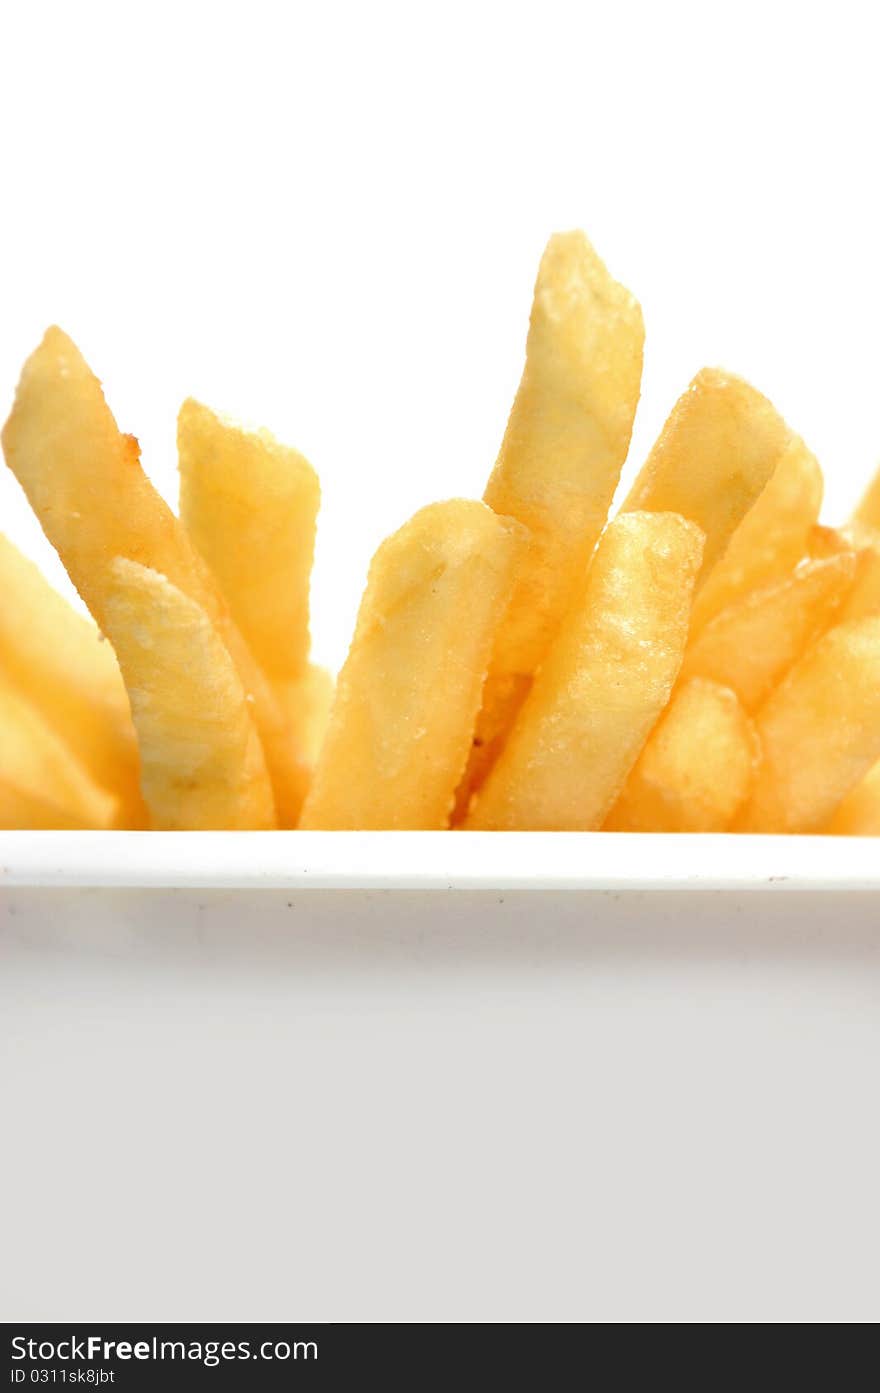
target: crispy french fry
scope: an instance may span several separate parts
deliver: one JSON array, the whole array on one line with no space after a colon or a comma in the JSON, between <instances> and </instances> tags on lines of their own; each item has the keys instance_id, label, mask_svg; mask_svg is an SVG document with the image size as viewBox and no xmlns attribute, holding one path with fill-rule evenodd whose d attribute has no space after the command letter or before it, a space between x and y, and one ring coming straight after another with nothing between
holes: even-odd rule
<instances>
[{"instance_id":1,"label":"crispy french fry","mask_svg":"<svg viewBox=\"0 0 880 1393\"><path fill-rule=\"evenodd\" d=\"M879 761L845 798L838 807L825 831L835 835L880 836L880 763Z\"/></svg>"},{"instance_id":2,"label":"crispy french fry","mask_svg":"<svg viewBox=\"0 0 880 1393\"><path fill-rule=\"evenodd\" d=\"M110 565L103 600L107 633L118 655L140 743L143 790L154 828L163 830L268 829L275 826L273 798L262 747L249 713L246 693L227 649L205 611L158 572L119 557Z\"/></svg>"},{"instance_id":3,"label":"crispy french fry","mask_svg":"<svg viewBox=\"0 0 880 1393\"><path fill-rule=\"evenodd\" d=\"M716 369L702 369L677 402L623 506L623 512L639 510L676 512L701 528L706 538L703 563L697 589L725 552L734 533L767 484L789 444L790 432L769 401L743 380Z\"/></svg>"},{"instance_id":4,"label":"crispy french fry","mask_svg":"<svg viewBox=\"0 0 880 1393\"><path fill-rule=\"evenodd\" d=\"M874 534L858 529L856 535L858 547L856 575L841 615L842 620L853 619L880 614L880 534Z\"/></svg>"},{"instance_id":5,"label":"crispy french fry","mask_svg":"<svg viewBox=\"0 0 880 1393\"><path fill-rule=\"evenodd\" d=\"M275 691L288 719L289 727L297 732L299 748L309 765L313 766L317 759L327 726L334 696L335 684L330 671L310 662L301 676L288 682L275 683Z\"/></svg>"},{"instance_id":6,"label":"crispy french fry","mask_svg":"<svg viewBox=\"0 0 880 1393\"><path fill-rule=\"evenodd\" d=\"M294 680L305 671L309 650L309 590L320 490L317 475L301 454L278 443L267 431L250 432L237 427L190 398L180 408L177 435L180 470L180 515L185 528L216 578L233 617L255 657L271 680Z\"/></svg>"},{"instance_id":7,"label":"crispy french fry","mask_svg":"<svg viewBox=\"0 0 880 1393\"><path fill-rule=\"evenodd\" d=\"M702 677L733 689L747 711L756 710L808 646L836 621L851 589L857 570L857 556L851 551L817 562L805 561L789 575L747 595L720 612L690 641L682 668L682 680Z\"/></svg>"},{"instance_id":8,"label":"crispy french fry","mask_svg":"<svg viewBox=\"0 0 880 1393\"><path fill-rule=\"evenodd\" d=\"M118 805L115 796L98 786L43 716L3 675L0 679L0 827L27 830L50 829L90 829L105 830L117 824Z\"/></svg>"},{"instance_id":9,"label":"crispy french fry","mask_svg":"<svg viewBox=\"0 0 880 1393\"><path fill-rule=\"evenodd\" d=\"M642 310L632 295L612 278L582 231L552 236L542 257L534 293L525 365L498 458L483 498L497 513L520 520L530 535L508 611L498 632L469 765L457 798L458 813L465 812L472 790L480 784L498 752L529 685L529 681L559 623L603 527L627 452L640 391L644 337Z\"/></svg>"},{"instance_id":10,"label":"crispy french fry","mask_svg":"<svg viewBox=\"0 0 880 1393\"><path fill-rule=\"evenodd\" d=\"M786 833L819 831L826 826L835 810L880 757L880 615L843 623L825 633L799 660L757 713L756 726L763 754L750 802L735 825L741 831Z\"/></svg>"},{"instance_id":11,"label":"crispy french fry","mask_svg":"<svg viewBox=\"0 0 880 1393\"><path fill-rule=\"evenodd\" d=\"M102 629L108 570L113 559L120 554L155 568L195 598L209 589L208 570L188 541L180 525L140 468L138 443L132 436L120 434L100 387L72 340L54 326L24 365L11 415L3 430L3 446L9 466L18 479L50 541L56 547L74 583Z\"/></svg>"},{"instance_id":12,"label":"crispy french fry","mask_svg":"<svg viewBox=\"0 0 880 1393\"><path fill-rule=\"evenodd\" d=\"M609 525L598 547L579 599L573 604L534 681L500 757L472 805L465 826L485 830L583 830L601 827L669 697L680 667L686 641L693 587L701 562L703 538L699 528L674 514L628 513Z\"/></svg>"},{"instance_id":13,"label":"crispy french fry","mask_svg":"<svg viewBox=\"0 0 880 1393\"><path fill-rule=\"evenodd\" d=\"M873 478L871 483L854 514L854 521L875 530L880 532L880 469L878 469Z\"/></svg>"},{"instance_id":14,"label":"crispy french fry","mask_svg":"<svg viewBox=\"0 0 880 1393\"><path fill-rule=\"evenodd\" d=\"M120 433L97 381L68 335L52 327L24 366L12 413L1 435L7 462L23 487L45 531L100 628L104 629L110 565L119 554L159 572L207 613L232 656L251 705L269 765L280 821L287 827L295 824L309 775L293 746L282 711L264 675L232 620L208 568L140 467L137 441Z\"/></svg>"},{"instance_id":15,"label":"crispy french fry","mask_svg":"<svg viewBox=\"0 0 880 1393\"><path fill-rule=\"evenodd\" d=\"M825 560L843 553L849 553L855 549L853 541L843 530L817 524L810 529L804 551L804 557L810 560Z\"/></svg>"},{"instance_id":16,"label":"crispy french fry","mask_svg":"<svg viewBox=\"0 0 880 1393\"><path fill-rule=\"evenodd\" d=\"M613 280L582 231L552 236L543 255L534 292L524 371L495 467L483 497L496 513L518 519L528 528L529 538L508 612L498 634L493 655L493 673L531 674L544 653L603 527L629 445L640 389L644 336L641 308L630 292Z\"/></svg>"},{"instance_id":17,"label":"crispy french fry","mask_svg":"<svg viewBox=\"0 0 880 1393\"><path fill-rule=\"evenodd\" d=\"M733 690L698 677L681 683L645 746L604 826L605 830L627 831L718 832L726 830L750 793L758 754L755 732Z\"/></svg>"},{"instance_id":18,"label":"crispy french fry","mask_svg":"<svg viewBox=\"0 0 880 1393\"><path fill-rule=\"evenodd\" d=\"M94 825L83 821L80 816L69 808L55 805L41 793L23 789L0 775L0 830L27 831L62 830L97 830Z\"/></svg>"},{"instance_id":19,"label":"crispy french fry","mask_svg":"<svg viewBox=\"0 0 880 1393\"><path fill-rule=\"evenodd\" d=\"M504 673L492 673L491 668L483 690L482 703L475 729L467 767L457 790L452 817L452 827L460 827L467 813L474 793L482 785L501 752L531 685L531 675Z\"/></svg>"},{"instance_id":20,"label":"crispy french fry","mask_svg":"<svg viewBox=\"0 0 880 1393\"><path fill-rule=\"evenodd\" d=\"M833 528L818 526L812 529L808 546L808 556L823 559L842 554L856 553L856 567L853 582L840 613L839 622L880 613L880 533L860 522L855 521L843 528Z\"/></svg>"},{"instance_id":21,"label":"crispy french fry","mask_svg":"<svg viewBox=\"0 0 880 1393\"><path fill-rule=\"evenodd\" d=\"M691 626L692 635L698 633L714 616L751 591L789 573L806 554L811 533L815 526L822 500L823 478L817 461L800 438L791 435L768 482L732 534L727 549L712 569L694 602Z\"/></svg>"},{"instance_id":22,"label":"crispy french fry","mask_svg":"<svg viewBox=\"0 0 880 1393\"><path fill-rule=\"evenodd\" d=\"M521 527L477 502L454 500L425 508L381 546L374 558L348 658L340 674L334 704L301 825L313 829L439 829L447 826L455 790L466 763L496 627L509 601L515 566L524 541Z\"/></svg>"},{"instance_id":23,"label":"crispy french fry","mask_svg":"<svg viewBox=\"0 0 880 1393\"><path fill-rule=\"evenodd\" d=\"M134 828L145 826L146 811L140 794L138 749L127 696L115 655L91 620L79 614L55 591L36 566L0 534L0 665L6 676L63 739L97 784L111 791L118 800L119 826Z\"/></svg>"}]
</instances>

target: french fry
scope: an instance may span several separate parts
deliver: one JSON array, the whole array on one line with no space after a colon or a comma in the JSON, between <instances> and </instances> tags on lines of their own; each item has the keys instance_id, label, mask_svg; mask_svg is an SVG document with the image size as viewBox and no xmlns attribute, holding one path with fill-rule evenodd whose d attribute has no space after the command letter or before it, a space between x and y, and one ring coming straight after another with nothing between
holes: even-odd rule
<instances>
[{"instance_id":1,"label":"french fry","mask_svg":"<svg viewBox=\"0 0 880 1393\"><path fill-rule=\"evenodd\" d=\"M788 833L821 831L848 793L860 782L880 756L880 615L843 623L827 631L799 660L757 713L756 726L763 754L750 802L734 825L741 831Z\"/></svg>"},{"instance_id":2,"label":"french fry","mask_svg":"<svg viewBox=\"0 0 880 1393\"><path fill-rule=\"evenodd\" d=\"M520 520L530 533L509 610L496 637L492 672L531 674L558 626L575 584L584 569L603 526L628 449L640 390L644 337L643 313L631 293L613 280L582 231L552 236L544 253L535 286L524 370L495 467L483 497L494 512Z\"/></svg>"},{"instance_id":3,"label":"french fry","mask_svg":"<svg viewBox=\"0 0 880 1393\"><path fill-rule=\"evenodd\" d=\"M55 805L41 792L23 789L0 774L0 830L25 831L68 830L97 830L94 825L83 821L79 815L68 808Z\"/></svg>"},{"instance_id":4,"label":"french fry","mask_svg":"<svg viewBox=\"0 0 880 1393\"><path fill-rule=\"evenodd\" d=\"M880 836L880 762L878 762L865 777L844 799L838 807L826 829L832 835Z\"/></svg>"},{"instance_id":5,"label":"french fry","mask_svg":"<svg viewBox=\"0 0 880 1393\"><path fill-rule=\"evenodd\" d=\"M278 443L267 431L248 432L228 422L190 398L180 408L177 433L180 474L180 513L185 529L215 577L237 625L269 679L291 681L304 673L309 651L309 590L320 490L317 475L301 454Z\"/></svg>"},{"instance_id":6,"label":"french fry","mask_svg":"<svg viewBox=\"0 0 880 1393\"><path fill-rule=\"evenodd\" d=\"M289 728L297 732L298 746L309 765L313 766L317 759L326 729L333 700L335 687L334 680L329 670L309 662L301 676L286 682L281 680L275 684L276 695L287 717Z\"/></svg>"},{"instance_id":7,"label":"french fry","mask_svg":"<svg viewBox=\"0 0 880 1393\"><path fill-rule=\"evenodd\" d=\"M815 458L800 438L791 435L769 480L732 534L726 550L712 569L695 600L691 624L691 635L696 634L717 614L750 592L788 574L806 554L811 533L816 524L823 495L822 473Z\"/></svg>"},{"instance_id":8,"label":"french fry","mask_svg":"<svg viewBox=\"0 0 880 1393\"><path fill-rule=\"evenodd\" d=\"M853 619L880 614L880 534L872 534L860 529L856 533L856 540L859 547L855 579L842 612L842 619Z\"/></svg>"},{"instance_id":9,"label":"french fry","mask_svg":"<svg viewBox=\"0 0 880 1393\"><path fill-rule=\"evenodd\" d=\"M876 531L880 532L880 469L878 469L871 482L854 515L854 521Z\"/></svg>"},{"instance_id":10,"label":"french fry","mask_svg":"<svg viewBox=\"0 0 880 1393\"><path fill-rule=\"evenodd\" d=\"M119 826L134 828L145 826L146 811L139 790L139 763L136 737L131 718L128 699L114 652L90 620L76 612L47 581L37 567L0 534L0 669L61 737L96 782L113 793L118 800Z\"/></svg>"},{"instance_id":11,"label":"french fry","mask_svg":"<svg viewBox=\"0 0 880 1393\"><path fill-rule=\"evenodd\" d=\"M349 654L339 678L337 691L301 825L313 829L440 829L448 825L455 790L467 759L495 631L509 601L515 568L524 540L521 527L477 502L457 500L425 507L379 548L371 567Z\"/></svg>"},{"instance_id":12,"label":"french fry","mask_svg":"<svg viewBox=\"0 0 880 1393\"><path fill-rule=\"evenodd\" d=\"M229 653L207 614L164 576L129 559L117 558L109 567L103 605L106 630L114 646L127 687L141 752L142 786L154 828L162 830L267 829L275 827L274 802L261 743L249 714L247 696Z\"/></svg>"},{"instance_id":13,"label":"french fry","mask_svg":"<svg viewBox=\"0 0 880 1393\"><path fill-rule=\"evenodd\" d=\"M528 687L529 680L561 620L576 583L586 567L605 520L628 449L640 390L644 337L643 313L634 297L611 277L582 231L552 236L544 253L535 286L524 370L495 467L485 489L484 500L498 514L517 518L530 532L508 612L498 631L469 766L456 800L462 815L475 787L479 786L499 750Z\"/></svg>"},{"instance_id":14,"label":"french fry","mask_svg":"<svg viewBox=\"0 0 880 1393\"><path fill-rule=\"evenodd\" d=\"M733 690L698 677L681 683L645 746L603 828L609 831L720 832L726 830L750 793L758 754L755 732Z\"/></svg>"},{"instance_id":15,"label":"french fry","mask_svg":"<svg viewBox=\"0 0 880 1393\"><path fill-rule=\"evenodd\" d=\"M817 524L810 529L803 555L810 560L826 560L832 557L855 550L853 541L843 530Z\"/></svg>"},{"instance_id":16,"label":"french fry","mask_svg":"<svg viewBox=\"0 0 880 1393\"><path fill-rule=\"evenodd\" d=\"M491 667L483 690L482 703L476 724L467 766L457 790L452 817L452 826L458 828L465 818L475 791L480 788L501 752L531 685L531 675L499 672L492 672Z\"/></svg>"},{"instance_id":17,"label":"french fry","mask_svg":"<svg viewBox=\"0 0 880 1393\"><path fill-rule=\"evenodd\" d=\"M760 495L789 446L790 432L769 401L743 380L716 369L702 369L677 402L623 506L623 511L675 512L696 524L707 537L698 588L725 552L733 534Z\"/></svg>"},{"instance_id":18,"label":"french fry","mask_svg":"<svg viewBox=\"0 0 880 1393\"><path fill-rule=\"evenodd\" d=\"M840 553L824 561L805 561L789 575L740 599L716 615L689 643L682 668L682 681L700 676L732 689L748 712L755 711L811 642L835 622L852 586L858 565L855 552Z\"/></svg>"},{"instance_id":19,"label":"french fry","mask_svg":"<svg viewBox=\"0 0 880 1393\"><path fill-rule=\"evenodd\" d=\"M265 749L281 825L294 826L308 780L308 770L293 746L284 717L268 682L233 622L206 565L140 467L137 441L120 433L97 381L71 339L58 328L51 328L24 366L12 412L1 435L6 459L99 627L104 631L110 564L120 555L159 572L207 613L234 659Z\"/></svg>"},{"instance_id":20,"label":"french fry","mask_svg":"<svg viewBox=\"0 0 880 1393\"><path fill-rule=\"evenodd\" d=\"M812 558L826 558L843 554L856 553L856 567L854 579L840 614L840 622L880 613L880 532L858 521L854 521L844 528L814 527L811 532L808 547L808 555Z\"/></svg>"},{"instance_id":21,"label":"french fry","mask_svg":"<svg viewBox=\"0 0 880 1393\"><path fill-rule=\"evenodd\" d=\"M118 824L118 805L115 796L98 786L42 715L5 676L0 676L0 827L7 829L88 829L105 830Z\"/></svg>"},{"instance_id":22,"label":"french fry","mask_svg":"<svg viewBox=\"0 0 880 1393\"><path fill-rule=\"evenodd\" d=\"M583 830L601 827L669 698L680 667L686 641L693 588L701 563L703 538L699 527L674 514L631 513L620 516L605 532L589 570L583 592L570 610L537 674L497 763L473 802L465 826L482 830Z\"/></svg>"},{"instance_id":23,"label":"french fry","mask_svg":"<svg viewBox=\"0 0 880 1393\"><path fill-rule=\"evenodd\" d=\"M109 566L118 554L155 568L195 598L210 589L207 568L194 551L180 525L140 468L138 443L132 436L121 434L104 399L101 387L70 338L54 326L24 365L12 412L1 435L6 459L97 623L102 628Z\"/></svg>"}]
</instances>

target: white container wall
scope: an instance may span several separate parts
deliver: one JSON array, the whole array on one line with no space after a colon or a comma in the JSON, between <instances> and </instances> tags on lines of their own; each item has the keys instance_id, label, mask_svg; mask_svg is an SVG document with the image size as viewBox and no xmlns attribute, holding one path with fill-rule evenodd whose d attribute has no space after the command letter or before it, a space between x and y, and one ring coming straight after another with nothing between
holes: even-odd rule
<instances>
[{"instance_id":1,"label":"white container wall","mask_svg":"<svg viewBox=\"0 0 880 1393\"><path fill-rule=\"evenodd\" d=\"M0 1065L3 1319L10 1320L357 1320L818 1321L879 1319L880 853L872 840L395 834L60 834L0 836Z\"/></svg>"}]
</instances>

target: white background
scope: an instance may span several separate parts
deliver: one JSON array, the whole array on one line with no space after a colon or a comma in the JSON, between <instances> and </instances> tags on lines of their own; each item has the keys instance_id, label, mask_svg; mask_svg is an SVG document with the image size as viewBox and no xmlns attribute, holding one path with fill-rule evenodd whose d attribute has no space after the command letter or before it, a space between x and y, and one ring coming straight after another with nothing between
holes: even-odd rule
<instances>
[{"instance_id":1,"label":"white background","mask_svg":"<svg viewBox=\"0 0 880 1393\"><path fill-rule=\"evenodd\" d=\"M829 517L847 512L880 453L880 414L877 410L880 216L877 194L878 88L872 7L864 3L612 4L235 4L30 3L4 7L0 96L0 410L5 414L22 360L53 320L71 332L104 382L119 423L141 439L146 468L167 497L175 498L174 415L186 393L270 429L307 453L321 474L324 494L314 592L316 655L336 665L344 655L366 565L380 538L433 497L480 493L498 446L521 367L533 275L550 231L583 225L613 272L641 298L647 323L646 375L629 468L642 458L675 397L703 363L718 363L752 378L805 436L826 467ZM0 525L60 575L10 475L0 477Z\"/></svg>"}]
</instances>

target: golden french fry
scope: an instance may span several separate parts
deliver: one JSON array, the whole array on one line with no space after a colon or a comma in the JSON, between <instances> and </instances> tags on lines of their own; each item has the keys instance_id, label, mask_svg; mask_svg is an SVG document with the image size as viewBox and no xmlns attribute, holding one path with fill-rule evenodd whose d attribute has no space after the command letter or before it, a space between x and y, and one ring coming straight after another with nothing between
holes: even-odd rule
<instances>
[{"instance_id":1,"label":"golden french fry","mask_svg":"<svg viewBox=\"0 0 880 1393\"><path fill-rule=\"evenodd\" d=\"M534 293L524 369L498 458L483 498L498 514L516 518L528 528L529 538L507 614L498 632L468 768L457 797L458 812L464 814L472 792L482 781L499 750L528 688L529 680L559 624L577 581L586 567L605 520L628 449L640 390L644 337L643 313L633 295L612 278L582 231L553 235L542 257Z\"/></svg>"},{"instance_id":2,"label":"golden french fry","mask_svg":"<svg viewBox=\"0 0 880 1393\"><path fill-rule=\"evenodd\" d=\"M99 627L104 629L110 565L120 555L159 572L207 613L231 655L245 687L266 754L282 825L294 826L309 774L293 745L281 710L265 677L233 622L207 566L140 467L137 440L120 433L97 381L69 336L53 326L25 364L11 414L1 435L6 459Z\"/></svg>"},{"instance_id":3,"label":"golden french fry","mask_svg":"<svg viewBox=\"0 0 880 1393\"><path fill-rule=\"evenodd\" d=\"M609 525L596 551L583 591L570 610L539 670L500 757L471 806L465 827L486 830L586 830L601 826L669 698L684 653L694 583L701 564L703 539L699 527L674 514L628 513Z\"/></svg>"},{"instance_id":4,"label":"golden french fry","mask_svg":"<svg viewBox=\"0 0 880 1393\"><path fill-rule=\"evenodd\" d=\"M718 613L751 591L789 573L806 554L822 501L823 489L822 473L815 458L799 437L791 435L768 482L733 532L726 550L712 569L694 602L690 633L695 634Z\"/></svg>"},{"instance_id":5,"label":"golden french fry","mask_svg":"<svg viewBox=\"0 0 880 1393\"><path fill-rule=\"evenodd\" d=\"M452 817L452 827L459 827L465 818L474 793L482 784L501 752L531 685L531 675L503 673L492 673L491 668L483 689L481 709L478 716L466 770L457 790Z\"/></svg>"},{"instance_id":6,"label":"golden french fry","mask_svg":"<svg viewBox=\"0 0 880 1393\"><path fill-rule=\"evenodd\" d=\"M870 485L854 514L854 521L875 530L880 532L880 469L878 469L874 476Z\"/></svg>"},{"instance_id":7,"label":"golden french fry","mask_svg":"<svg viewBox=\"0 0 880 1393\"><path fill-rule=\"evenodd\" d=\"M328 670L309 662L301 676L286 682L282 681L275 684L276 694L288 720L289 727L297 732L298 744L306 761L313 766L317 759L326 729L333 700L335 687L334 679Z\"/></svg>"},{"instance_id":8,"label":"golden french fry","mask_svg":"<svg viewBox=\"0 0 880 1393\"><path fill-rule=\"evenodd\" d=\"M119 557L110 565L103 600L107 633L114 646L126 684L140 744L143 790L154 827L161 830L269 829L275 826L273 797L262 748L249 712L246 694L232 660L208 614L160 573Z\"/></svg>"},{"instance_id":9,"label":"golden french fry","mask_svg":"<svg viewBox=\"0 0 880 1393\"><path fill-rule=\"evenodd\" d=\"M138 749L127 696L115 655L92 621L76 612L47 581L37 567L0 534L0 665L6 676L61 737L96 782L113 793L119 802L119 825L134 828L145 826L146 811L140 794Z\"/></svg>"},{"instance_id":10,"label":"golden french fry","mask_svg":"<svg viewBox=\"0 0 880 1393\"><path fill-rule=\"evenodd\" d=\"M496 513L518 519L528 528L529 537L508 613L497 635L492 666L493 673L532 674L560 621L575 584L586 565L603 526L628 448L640 390L644 338L643 313L631 293L613 280L582 231L552 236L544 253L535 286L524 370L495 467L483 497Z\"/></svg>"},{"instance_id":11,"label":"golden french fry","mask_svg":"<svg viewBox=\"0 0 880 1393\"><path fill-rule=\"evenodd\" d=\"M50 541L56 547L75 585L102 629L108 567L119 554L156 568L193 597L208 589L207 569L190 544L178 522L140 468L138 441L120 433L97 381L69 336L52 326L24 366L11 415L2 432L7 462L19 481Z\"/></svg>"},{"instance_id":12,"label":"golden french fry","mask_svg":"<svg viewBox=\"0 0 880 1393\"><path fill-rule=\"evenodd\" d=\"M682 680L700 676L733 689L747 711L755 711L810 644L836 621L854 582L858 558L852 551L814 562L804 561L790 575L748 595L719 612L689 643L682 668Z\"/></svg>"},{"instance_id":13,"label":"golden french fry","mask_svg":"<svg viewBox=\"0 0 880 1393\"><path fill-rule=\"evenodd\" d=\"M855 549L853 541L844 530L817 524L810 529L803 555L810 560L825 560L843 553L849 553Z\"/></svg>"},{"instance_id":14,"label":"golden french fry","mask_svg":"<svg viewBox=\"0 0 880 1393\"><path fill-rule=\"evenodd\" d=\"M97 785L61 738L41 714L5 676L0 676L0 827L26 830L49 829L90 829L105 830L117 824L118 803L115 797Z\"/></svg>"},{"instance_id":15,"label":"golden french fry","mask_svg":"<svg viewBox=\"0 0 880 1393\"><path fill-rule=\"evenodd\" d=\"M523 544L522 528L478 502L455 500L425 508L381 546L374 558L348 658L342 670L312 786L305 803L301 827L316 829L440 829L447 825L456 788L468 754L495 630L509 600L515 566Z\"/></svg>"},{"instance_id":16,"label":"golden french fry","mask_svg":"<svg viewBox=\"0 0 880 1393\"><path fill-rule=\"evenodd\" d=\"M755 732L733 690L698 677L681 683L650 737L604 825L604 829L618 831L718 832L726 830L750 793L758 754Z\"/></svg>"},{"instance_id":17,"label":"golden french fry","mask_svg":"<svg viewBox=\"0 0 880 1393\"><path fill-rule=\"evenodd\" d=\"M835 835L880 836L880 762L878 762L841 802L825 830L829 833Z\"/></svg>"},{"instance_id":18,"label":"golden french fry","mask_svg":"<svg viewBox=\"0 0 880 1393\"><path fill-rule=\"evenodd\" d=\"M291 680L303 674L309 653L309 590L320 490L317 475L301 454L278 443L267 431L251 432L241 429L190 398L180 408L177 435L180 470L180 516L186 530L214 574L234 619L255 657L271 680Z\"/></svg>"},{"instance_id":19,"label":"golden french fry","mask_svg":"<svg viewBox=\"0 0 880 1393\"><path fill-rule=\"evenodd\" d=\"M787 833L821 831L838 806L880 757L880 615L843 623L828 631L803 655L757 713L756 726L763 754L751 799L735 826L742 831Z\"/></svg>"},{"instance_id":20,"label":"golden french fry","mask_svg":"<svg viewBox=\"0 0 880 1393\"><path fill-rule=\"evenodd\" d=\"M102 830L87 822L69 808L57 806L40 793L21 789L0 774L0 830L27 831L62 830Z\"/></svg>"},{"instance_id":21,"label":"golden french fry","mask_svg":"<svg viewBox=\"0 0 880 1393\"><path fill-rule=\"evenodd\" d=\"M715 369L702 369L677 402L622 508L624 513L637 510L675 512L696 524L707 537L698 588L727 549L731 538L773 474L790 442L790 432L769 401L742 379Z\"/></svg>"},{"instance_id":22,"label":"golden french fry","mask_svg":"<svg viewBox=\"0 0 880 1393\"><path fill-rule=\"evenodd\" d=\"M840 613L839 622L880 613L880 533L860 522L856 521L843 528L816 527L812 529L808 546L808 555L812 558L826 558L855 552L856 566L853 582Z\"/></svg>"},{"instance_id":23,"label":"golden french fry","mask_svg":"<svg viewBox=\"0 0 880 1393\"><path fill-rule=\"evenodd\" d=\"M857 554L857 567L854 582L842 611L841 618L845 620L859 618L880 613L880 534L874 534L858 529L856 533L857 544L860 548Z\"/></svg>"}]
</instances>

